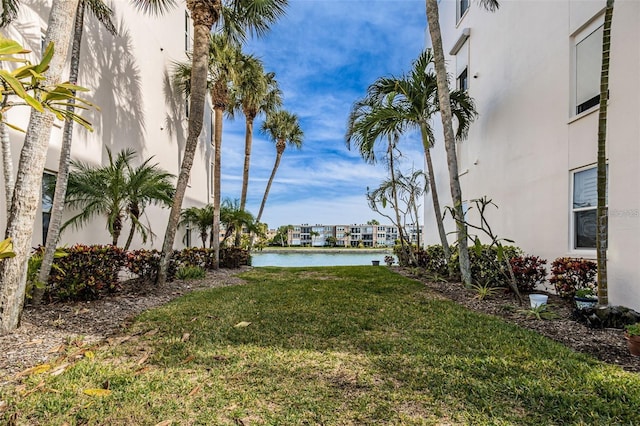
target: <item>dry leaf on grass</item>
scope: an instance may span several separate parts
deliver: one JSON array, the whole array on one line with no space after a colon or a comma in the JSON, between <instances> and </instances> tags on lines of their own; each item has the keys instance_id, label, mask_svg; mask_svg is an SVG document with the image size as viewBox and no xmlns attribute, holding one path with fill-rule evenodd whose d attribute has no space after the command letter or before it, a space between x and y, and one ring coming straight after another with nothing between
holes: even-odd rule
<instances>
[{"instance_id":1,"label":"dry leaf on grass","mask_svg":"<svg viewBox=\"0 0 640 426\"><path fill-rule=\"evenodd\" d=\"M181 364L185 364L193 360L194 358L195 360L195 356L194 355L190 355L186 357L181 363Z\"/></svg>"},{"instance_id":2,"label":"dry leaf on grass","mask_svg":"<svg viewBox=\"0 0 640 426\"><path fill-rule=\"evenodd\" d=\"M107 396L111 394L111 390L107 389L84 389L83 393L90 396Z\"/></svg>"},{"instance_id":3,"label":"dry leaf on grass","mask_svg":"<svg viewBox=\"0 0 640 426\"><path fill-rule=\"evenodd\" d=\"M182 342L186 342L190 337L190 333L184 333L181 339Z\"/></svg>"},{"instance_id":4,"label":"dry leaf on grass","mask_svg":"<svg viewBox=\"0 0 640 426\"><path fill-rule=\"evenodd\" d=\"M170 426L174 423L173 422L172 420L167 420L160 422L155 425L156 426Z\"/></svg>"},{"instance_id":5,"label":"dry leaf on grass","mask_svg":"<svg viewBox=\"0 0 640 426\"><path fill-rule=\"evenodd\" d=\"M145 363L147 360L150 354L146 353L138 360L137 365L139 366Z\"/></svg>"},{"instance_id":6,"label":"dry leaf on grass","mask_svg":"<svg viewBox=\"0 0 640 426\"><path fill-rule=\"evenodd\" d=\"M188 395L189 397L193 396L198 393L201 389L201 385L197 385Z\"/></svg>"},{"instance_id":7,"label":"dry leaf on grass","mask_svg":"<svg viewBox=\"0 0 640 426\"><path fill-rule=\"evenodd\" d=\"M65 363L58 366L52 371L51 371L50 375L55 377L65 372L67 368L70 364L69 363Z\"/></svg>"},{"instance_id":8,"label":"dry leaf on grass","mask_svg":"<svg viewBox=\"0 0 640 426\"><path fill-rule=\"evenodd\" d=\"M27 369L22 371L22 372L17 373L15 377L18 378L18 377L27 376L35 374L40 374L45 372L51 369L53 367L49 364L42 364Z\"/></svg>"},{"instance_id":9,"label":"dry leaf on grass","mask_svg":"<svg viewBox=\"0 0 640 426\"><path fill-rule=\"evenodd\" d=\"M243 328L248 326L252 323L251 322L243 321L238 323L233 327L238 328Z\"/></svg>"}]
</instances>

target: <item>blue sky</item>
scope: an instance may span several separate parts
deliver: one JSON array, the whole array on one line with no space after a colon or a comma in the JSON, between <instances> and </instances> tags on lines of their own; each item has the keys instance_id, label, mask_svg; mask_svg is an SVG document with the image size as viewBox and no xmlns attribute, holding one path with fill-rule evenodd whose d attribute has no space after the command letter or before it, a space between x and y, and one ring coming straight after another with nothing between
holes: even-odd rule
<instances>
[{"instance_id":1,"label":"blue sky","mask_svg":"<svg viewBox=\"0 0 640 426\"><path fill-rule=\"evenodd\" d=\"M274 71L283 93L284 108L298 115L304 135L302 150L286 148L270 192L262 219L272 228L288 224L343 224L364 223L372 218L384 223L390 222L368 208L365 195L367 187L375 188L388 176L384 164L369 165L362 160L357 152L347 150L344 139L348 114L353 103L364 96L367 87L378 77L404 74L424 47L426 20L424 0L291 0L287 15L277 23L265 38L250 41L244 50L261 57L267 71ZM240 196L244 147L244 117L239 117L233 122L225 121L223 129L222 176L222 197L234 199ZM255 125L247 208L256 215L275 159L275 145L258 130L262 122L260 117ZM407 135L402 142L404 159L402 171L422 168L423 156L417 135Z\"/></svg>"}]
</instances>

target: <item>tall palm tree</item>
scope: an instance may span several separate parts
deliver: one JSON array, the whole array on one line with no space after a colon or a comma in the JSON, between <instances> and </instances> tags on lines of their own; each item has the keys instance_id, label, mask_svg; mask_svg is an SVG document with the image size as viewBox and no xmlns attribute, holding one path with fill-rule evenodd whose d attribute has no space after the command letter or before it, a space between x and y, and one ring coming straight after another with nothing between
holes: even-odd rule
<instances>
[{"instance_id":1,"label":"tall palm tree","mask_svg":"<svg viewBox=\"0 0 640 426\"><path fill-rule=\"evenodd\" d=\"M366 161L375 162L374 146L376 141L383 136L394 133L402 133L408 130L419 130L424 151L436 222L446 259L450 259L450 251L444 227L436 185L430 150L434 143L434 137L431 125L432 118L439 110L439 100L435 73L429 70L433 57L431 50L425 50L414 63L410 73L401 77L384 77L377 80L368 88L365 100L355 104L350 117L346 139L348 147L353 142L359 149ZM470 125L477 115L473 100L464 91L454 90L450 92L450 108L457 119L456 139L460 140L466 137Z\"/></svg>"},{"instance_id":2,"label":"tall palm tree","mask_svg":"<svg viewBox=\"0 0 640 426\"><path fill-rule=\"evenodd\" d=\"M37 280L45 284L48 280L60 234L69 170L73 130L73 120L67 117L64 127L55 190L43 257ZM100 0L80 0L76 11L70 65L69 83L76 84L78 80L81 46L83 36L85 11L88 9L94 16L112 35L116 35L117 31L112 21L113 15L113 10ZM31 303L38 305L44 293L44 288L35 287ZM72 112L75 110L75 103L72 98L67 109Z\"/></svg>"},{"instance_id":3,"label":"tall palm tree","mask_svg":"<svg viewBox=\"0 0 640 426\"><path fill-rule=\"evenodd\" d=\"M7 259L0 263L0 335L8 333L17 327L24 302L26 283L26 268L32 241L33 225L38 205L38 200L49 140L54 117L51 111L40 111L32 109L19 161L12 200L11 212L8 217L5 237L12 239L15 257ZM47 29L44 42L46 46L53 42L56 52L49 65L44 84L53 85L59 82L67 55L72 25L72 18L79 0L52 0Z\"/></svg>"},{"instance_id":4,"label":"tall palm tree","mask_svg":"<svg viewBox=\"0 0 640 426\"><path fill-rule=\"evenodd\" d=\"M185 226L187 225L196 227L202 242L202 247L205 248L206 246L207 237L212 236L209 238L212 242L213 238L211 231L213 220L213 204L208 204L203 207L190 207L182 210L180 225Z\"/></svg>"},{"instance_id":5,"label":"tall palm tree","mask_svg":"<svg viewBox=\"0 0 640 426\"><path fill-rule=\"evenodd\" d=\"M194 24L194 36L192 57L191 90L189 99L190 111L187 138L181 168L176 187L176 191L165 234L157 281L158 285L163 285L166 280L169 260L172 250L182 205L195 152L203 124L205 100L207 89L207 79L209 72L209 55L210 35L214 26L228 37L243 40L247 32L257 35L265 34L271 25L284 14L288 1L284 0L195 0L185 0ZM159 0L136 0L145 9L157 10L163 3Z\"/></svg>"},{"instance_id":6,"label":"tall palm tree","mask_svg":"<svg viewBox=\"0 0 640 426\"><path fill-rule=\"evenodd\" d=\"M66 206L82 211L69 219L62 228L69 226L81 227L97 216L105 216L107 228L112 238L112 245L117 246L126 219L129 219L133 232L140 232L144 241L150 230L139 222L146 206L150 204L170 205L172 200L173 186L170 181L171 175L159 168L157 164L150 165L148 159L135 169L131 164L136 155L135 151L128 149L122 150L115 158L107 148L108 160L107 166L97 167L82 162L72 161L73 170L70 174L66 197ZM131 235L127 244L131 242Z\"/></svg>"},{"instance_id":7,"label":"tall palm tree","mask_svg":"<svg viewBox=\"0 0 640 426\"><path fill-rule=\"evenodd\" d=\"M267 115L266 119L261 126L261 130L270 137L275 144L276 148L276 157L274 165L264 193L259 212L256 218L256 222L260 222L269 193L270 189L283 154L287 145L299 149L301 148L304 134L300 127L297 115L283 110L279 110Z\"/></svg>"},{"instance_id":8,"label":"tall palm tree","mask_svg":"<svg viewBox=\"0 0 640 426\"><path fill-rule=\"evenodd\" d=\"M241 110L245 117L245 151L242 188L240 200L240 208L244 211L246 204L252 146L254 119L260 114L273 112L282 105L282 93L275 78L275 72L265 72L261 61L254 56L245 54L242 59L236 81L233 87L234 103L231 112Z\"/></svg>"},{"instance_id":9,"label":"tall palm tree","mask_svg":"<svg viewBox=\"0 0 640 426\"><path fill-rule=\"evenodd\" d=\"M450 188L453 204L454 219L456 223L460 273L465 286L471 286L471 273L467 239L467 234L462 203L462 194L459 179L455 141L453 129L449 87L439 20L438 0L426 0L426 10L427 20L434 56L434 67L436 72L441 118L443 126L445 147L450 180ZM499 2L495 0L477 0L485 8L494 12L499 6Z\"/></svg>"},{"instance_id":10,"label":"tall palm tree","mask_svg":"<svg viewBox=\"0 0 640 426\"><path fill-rule=\"evenodd\" d=\"M603 306L608 306L608 293L607 260L606 254L608 245L608 209L606 204L607 182L606 143L607 114L608 110L608 91L611 33L611 28L614 6L614 0L607 0L605 12L605 17L603 31L602 58L602 64L600 86L600 98L598 130L597 171L597 222L596 245L598 274L597 278L598 288L598 305Z\"/></svg>"}]
</instances>

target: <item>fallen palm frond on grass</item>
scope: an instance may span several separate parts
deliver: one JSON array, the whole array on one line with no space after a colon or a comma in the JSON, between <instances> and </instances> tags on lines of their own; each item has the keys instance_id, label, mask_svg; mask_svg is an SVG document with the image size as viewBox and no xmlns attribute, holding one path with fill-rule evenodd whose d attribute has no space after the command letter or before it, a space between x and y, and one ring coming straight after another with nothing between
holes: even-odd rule
<instances>
[{"instance_id":1,"label":"fallen palm frond on grass","mask_svg":"<svg viewBox=\"0 0 640 426\"><path fill-rule=\"evenodd\" d=\"M380 268L366 266L326 268L260 268L244 274L247 285L195 292L140 316L125 337L110 346L91 349L92 357L83 356L54 376L57 365L30 372L0 390L0 419L18 424L108 424L112 425L341 424L632 424L640 411L640 377L574 352L546 338L493 317L476 314L450 302L432 297L421 284Z\"/></svg>"}]
</instances>

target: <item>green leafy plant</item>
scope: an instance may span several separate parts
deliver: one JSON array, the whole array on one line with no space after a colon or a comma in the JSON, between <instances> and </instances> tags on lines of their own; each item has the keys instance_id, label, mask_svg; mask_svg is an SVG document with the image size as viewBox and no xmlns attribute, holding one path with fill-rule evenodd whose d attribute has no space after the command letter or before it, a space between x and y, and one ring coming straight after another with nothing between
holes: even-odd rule
<instances>
[{"instance_id":1,"label":"green leafy plant","mask_svg":"<svg viewBox=\"0 0 640 426\"><path fill-rule=\"evenodd\" d=\"M200 279L205 278L206 274L205 270L201 267L197 266L183 266L177 269L176 278L183 280Z\"/></svg>"},{"instance_id":2,"label":"green leafy plant","mask_svg":"<svg viewBox=\"0 0 640 426\"><path fill-rule=\"evenodd\" d=\"M588 288L581 288L583 289L578 289L575 293L575 297L581 298L596 299L597 299L594 289Z\"/></svg>"},{"instance_id":3,"label":"green leafy plant","mask_svg":"<svg viewBox=\"0 0 640 426\"><path fill-rule=\"evenodd\" d=\"M558 294L562 297L568 299L573 298L578 290L583 289L588 289L595 290L596 286L596 282L597 266L595 262L586 259L580 258L561 257L554 260L551 269L551 275L549 282L553 284Z\"/></svg>"},{"instance_id":4,"label":"green leafy plant","mask_svg":"<svg viewBox=\"0 0 640 426\"><path fill-rule=\"evenodd\" d=\"M25 294L25 298L30 299L32 296L35 288L42 289L46 289L46 283L38 281L38 273L42 264L44 253L44 247L42 246L36 248L34 252L29 258L27 266L27 278ZM63 247L59 247L55 249L54 260L67 256L67 250ZM61 275L65 275L65 271L61 268L59 264L52 264L52 269Z\"/></svg>"},{"instance_id":5,"label":"green leafy plant","mask_svg":"<svg viewBox=\"0 0 640 426\"><path fill-rule=\"evenodd\" d=\"M532 307L528 309L518 311L528 316L532 316L539 320L548 320L558 318L558 316L555 312L551 311L548 304L541 304L536 307Z\"/></svg>"},{"instance_id":6,"label":"green leafy plant","mask_svg":"<svg viewBox=\"0 0 640 426\"><path fill-rule=\"evenodd\" d=\"M8 238L0 242L0 260L7 258L14 257L15 257L15 253L13 251L13 246L11 238Z\"/></svg>"},{"instance_id":7,"label":"green leafy plant","mask_svg":"<svg viewBox=\"0 0 640 426\"><path fill-rule=\"evenodd\" d=\"M625 329L628 336L640 336L640 323L637 323L625 326Z\"/></svg>"},{"instance_id":8,"label":"green leafy plant","mask_svg":"<svg viewBox=\"0 0 640 426\"><path fill-rule=\"evenodd\" d=\"M487 298L496 294L499 290L499 288L495 287L485 284L476 284L472 285L472 289L476 292L474 299L483 300Z\"/></svg>"}]
</instances>

